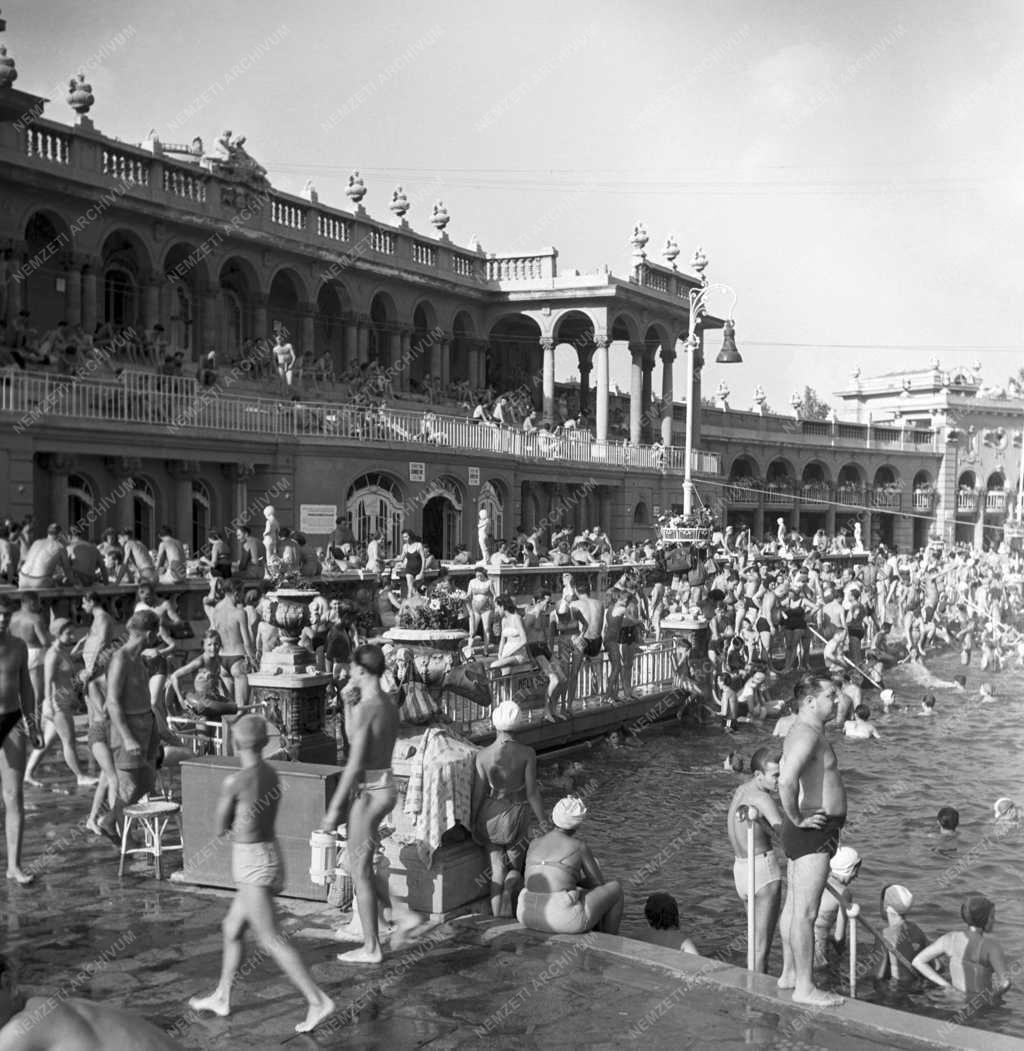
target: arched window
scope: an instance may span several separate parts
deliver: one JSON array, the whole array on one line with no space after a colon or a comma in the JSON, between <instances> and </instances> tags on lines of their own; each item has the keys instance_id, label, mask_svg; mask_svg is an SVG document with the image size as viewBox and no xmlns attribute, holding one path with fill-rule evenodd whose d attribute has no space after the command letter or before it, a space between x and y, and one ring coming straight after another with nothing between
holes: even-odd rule
<instances>
[{"instance_id":1,"label":"arched window","mask_svg":"<svg viewBox=\"0 0 1024 1051\"><path fill-rule=\"evenodd\" d=\"M134 277L126 270L116 267L111 267L106 270L104 277L104 318L107 323L120 326L131 326L137 322L137 291Z\"/></svg>"},{"instance_id":2,"label":"arched window","mask_svg":"<svg viewBox=\"0 0 1024 1051\"><path fill-rule=\"evenodd\" d=\"M489 512L491 523L491 534L497 539L504 537L503 514L503 501L499 491L492 482L488 481L481 486L478 498L478 509L486 508Z\"/></svg>"},{"instance_id":3,"label":"arched window","mask_svg":"<svg viewBox=\"0 0 1024 1051\"><path fill-rule=\"evenodd\" d=\"M146 547L151 549L155 546L156 526L156 499L153 487L149 481L143 478L136 477L132 480L133 532L135 538L141 541Z\"/></svg>"},{"instance_id":4,"label":"arched window","mask_svg":"<svg viewBox=\"0 0 1024 1051\"><path fill-rule=\"evenodd\" d=\"M206 484L198 480L193 480L191 490L191 550L194 555L204 547L206 543L211 524L211 501L210 492Z\"/></svg>"},{"instance_id":5,"label":"arched window","mask_svg":"<svg viewBox=\"0 0 1024 1051\"><path fill-rule=\"evenodd\" d=\"M401 544L400 538L404 527L404 507L402 503L401 491L396 481L386 474L369 473L357 479L349 489L346 502L346 511L353 534L358 542L365 543L376 533L384 534L385 555L390 557L400 550Z\"/></svg>"},{"instance_id":6,"label":"arched window","mask_svg":"<svg viewBox=\"0 0 1024 1051\"><path fill-rule=\"evenodd\" d=\"M644 526L649 525L649 514L647 504L641 500L635 507L633 517L633 524Z\"/></svg>"},{"instance_id":7,"label":"arched window","mask_svg":"<svg viewBox=\"0 0 1024 1051\"><path fill-rule=\"evenodd\" d=\"M170 338L172 346L177 349L184 349L190 358L192 350L193 310L192 295L190 289L181 282L176 282L175 287L175 300L174 309L170 319Z\"/></svg>"},{"instance_id":8,"label":"arched window","mask_svg":"<svg viewBox=\"0 0 1024 1051\"><path fill-rule=\"evenodd\" d=\"M454 479L442 477L434 481L419 497L423 500L422 527L422 541L430 552L441 559L453 558L455 546L462 542L462 521L463 499L461 487Z\"/></svg>"},{"instance_id":9,"label":"arched window","mask_svg":"<svg viewBox=\"0 0 1024 1051\"><path fill-rule=\"evenodd\" d=\"M67 522L69 526L77 525L89 534L92 521L90 513L94 509L95 501L93 487L87 479L77 474L71 474L68 478L67 499Z\"/></svg>"},{"instance_id":10,"label":"arched window","mask_svg":"<svg viewBox=\"0 0 1024 1051\"><path fill-rule=\"evenodd\" d=\"M238 359L240 349L245 338L244 317L240 298L234 291L222 287L221 291L222 303L221 315L222 321L222 347L225 353L225 360L234 361ZM261 333L258 338L263 338L266 333Z\"/></svg>"}]
</instances>

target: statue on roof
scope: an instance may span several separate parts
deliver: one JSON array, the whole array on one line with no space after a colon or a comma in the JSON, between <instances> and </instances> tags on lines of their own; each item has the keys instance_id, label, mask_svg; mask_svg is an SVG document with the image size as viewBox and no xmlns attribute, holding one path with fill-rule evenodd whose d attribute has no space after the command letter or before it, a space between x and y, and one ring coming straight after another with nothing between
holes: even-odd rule
<instances>
[{"instance_id":1,"label":"statue on roof","mask_svg":"<svg viewBox=\"0 0 1024 1051\"><path fill-rule=\"evenodd\" d=\"M223 176L263 187L268 186L267 172L245 149L246 138L242 136L232 138L233 132L228 128L217 141L222 155L214 160L214 168L217 173Z\"/></svg>"}]
</instances>

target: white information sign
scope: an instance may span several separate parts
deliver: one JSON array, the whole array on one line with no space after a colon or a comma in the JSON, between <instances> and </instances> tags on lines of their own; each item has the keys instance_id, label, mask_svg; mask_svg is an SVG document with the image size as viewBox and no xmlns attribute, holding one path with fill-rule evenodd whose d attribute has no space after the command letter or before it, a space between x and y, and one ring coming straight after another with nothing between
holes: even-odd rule
<instances>
[{"instance_id":1,"label":"white information sign","mask_svg":"<svg viewBox=\"0 0 1024 1051\"><path fill-rule=\"evenodd\" d=\"M299 530L307 535L328 535L335 529L338 512L338 505L316 504L301 504L299 508Z\"/></svg>"}]
</instances>

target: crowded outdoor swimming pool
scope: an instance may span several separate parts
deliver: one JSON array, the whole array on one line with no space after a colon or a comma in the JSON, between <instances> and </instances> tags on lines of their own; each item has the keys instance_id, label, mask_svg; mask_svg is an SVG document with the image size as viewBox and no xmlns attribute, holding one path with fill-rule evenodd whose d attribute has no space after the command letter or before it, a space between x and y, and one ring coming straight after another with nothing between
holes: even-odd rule
<instances>
[{"instance_id":1,"label":"crowded outdoor swimming pool","mask_svg":"<svg viewBox=\"0 0 1024 1051\"><path fill-rule=\"evenodd\" d=\"M1024 748L1024 727L1020 721L1024 673L1019 668L991 676L968 668L968 695L936 690L936 717L917 717L923 690L902 668L886 676L904 710L883 715L875 693L867 695L881 741L858 741L830 733L849 794L849 822L842 841L859 851L864 863L851 889L869 924L880 930L879 895L884 884L905 883L916 896L911 917L931 939L960 927L959 908L964 894L977 890L996 902L996 932L1010 962L1024 957L1024 884L1020 862L1024 830L995 837L992 804L999 796L1019 796L1021 783L1016 759ZM630 937L646 929L642 906L649 893L666 890L679 900L683 931L705 956L719 956L743 967L746 953L746 914L733 886L732 855L725 832L726 809L735 787L747 776L722 769L727 752L739 750L746 761L768 734L748 727L728 738L715 725L706 730L649 728L642 735L643 745L612 750L600 745L600 759L579 753L584 768L578 790L586 793L589 810L586 835L608 878L621 879L626 891L626 911L621 933ZM869 971L856 990L858 997L940 1017L951 1017L965 1005L938 990L896 994L873 989ZM1000 1006L984 1008L971 1016L970 1025L1024 1038L1019 982ZM960 829L956 837L939 837L935 813L946 804L960 810ZM929 658L930 669L946 680L963 670L955 653ZM563 794L550 761L540 767L547 804ZM993 704L975 704L981 682L991 682L999 700ZM846 958L827 985L846 993ZM779 974L782 952L776 935L769 971ZM859 946L863 957L872 954L871 936L861 927Z\"/></svg>"}]
</instances>

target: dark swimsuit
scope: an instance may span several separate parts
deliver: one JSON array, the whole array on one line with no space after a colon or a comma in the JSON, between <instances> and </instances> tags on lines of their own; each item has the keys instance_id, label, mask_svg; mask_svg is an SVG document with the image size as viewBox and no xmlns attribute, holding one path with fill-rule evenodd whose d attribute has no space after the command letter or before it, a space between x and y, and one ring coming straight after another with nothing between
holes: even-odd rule
<instances>
[{"instance_id":1,"label":"dark swimsuit","mask_svg":"<svg viewBox=\"0 0 1024 1051\"><path fill-rule=\"evenodd\" d=\"M829 858L835 855L839 846L839 834L846 821L846 815L827 815L825 823L821 828L802 828L792 824L788 819L784 819L781 838L784 853L789 860L796 860L801 857L816 853L826 853Z\"/></svg>"},{"instance_id":2,"label":"dark swimsuit","mask_svg":"<svg viewBox=\"0 0 1024 1051\"><path fill-rule=\"evenodd\" d=\"M620 645L636 645L638 642L638 630L637 626L625 626L620 629L619 641Z\"/></svg>"},{"instance_id":3,"label":"dark swimsuit","mask_svg":"<svg viewBox=\"0 0 1024 1051\"><path fill-rule=\"evenodd\" d=\"M547 644L543 642L528 642L527 649L529 656L535 658L539 656L551 660L552 656L551 650Z\"/></svg>"},{"instance_id":4,"label":"dark swimsuit","mask_svg":"<svg viewBox=\"0 0 1024 1051\"><path fill-rule=\"evenodd\" d=\"M411 552L406 555L405 563L404 574L408 576L416 576L421 572L423 565L422 556L416 552Z\"/></svg>"},{"instance_id":5,"label":"dark swimsuit","mask_svg":"<svg viewBox=\"0 0 1024 1051\"><path fill-rule=\"evenodd\" d=\"M20 709L14 712L3 713L0 717L0 748L5 743L12 730L19 724L23 717L22 711Z\"/></svg>"}]
</instances>

